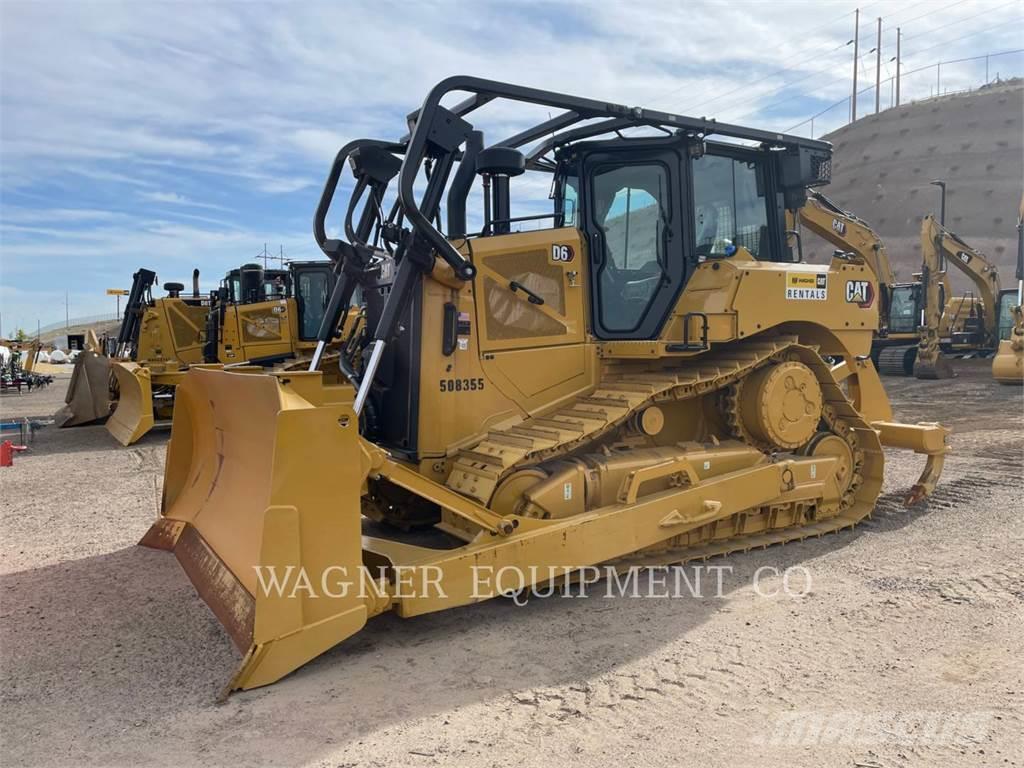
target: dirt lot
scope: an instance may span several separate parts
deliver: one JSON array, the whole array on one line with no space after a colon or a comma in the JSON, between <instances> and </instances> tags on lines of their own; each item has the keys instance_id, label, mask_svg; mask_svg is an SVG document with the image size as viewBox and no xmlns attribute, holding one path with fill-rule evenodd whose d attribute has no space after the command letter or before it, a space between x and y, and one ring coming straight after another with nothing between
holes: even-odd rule
<instances>
[{"instance_id":1,"label":"dirt lot","mask_svg":"<svg viewBox=\"0 0 1024 768\"><path fill-rule=\"evenodd\" d=\"M1020 390L992 384L984 364L959 364L960 378L950 382L887 381L899 419L940 420L955 428L954 449L938 491L929 502L907 511L898 502L921 466L917 458L889 454L885 493L872 520L851 532L714 561L727 567L722 593L666 599L545 599L520 607L502 600L407 621L388 616L277 685L213 702L239 657L171 555L133 546L156 514L166 433L152 433L131 449L118 448L101 427L40 431L31 452L0 472L0 602L2 764L7 765L89 765L546 766L550 765L857 766L1024 766L1024 621L1024 404ZM762 597L751 582L760 567L806 567L813 586L803 595ZM0 403L4 415L53 413L62 398L61 384L46 392ZM781 578L767 578L760 592L779 588Z\"/></svg>"}]
</instances>

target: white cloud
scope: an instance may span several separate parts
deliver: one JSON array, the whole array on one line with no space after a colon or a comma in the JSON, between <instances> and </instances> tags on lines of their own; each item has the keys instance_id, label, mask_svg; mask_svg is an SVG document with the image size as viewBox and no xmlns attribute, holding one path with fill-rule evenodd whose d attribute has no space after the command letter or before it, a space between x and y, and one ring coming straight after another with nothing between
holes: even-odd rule
<instances>
[{"instance_id":1,"label":"white cloud","mask_svg":"<svg viewBox=\"0 0 1024 768\"><path fill-rule=\"evenodd\" d=\"M194 207L224 211L230 211L231 209L225 206L209 203L196 201L175 192L163 191L153 191L151 192L141 192L137 194L140 198L151 202L182 206Z\"/></svg>"},{"instance_id":2,"label":"white cloud","mask_svg":"<svg viewBox=\"0 0 1024 768\"><path fill-rule=\"evenodd\" d=\"M360 135L394 139L405 131L403 116L420 104L429 87L447 75L464 73L623 102L787 129L848 92L854 2L715 3L666 1L589 3L384 3L367 1L341 4L264 4L220 3L0 3L0 154L4 228L0 260L5 275L22 291L65 270L97 292L113 274L130 274L141 255L156 266L233 265L265 241L314 257L308 222L329 163L341 144ZM922 4L880 0L862 15L863 52L873 45L874 15L886 18L883 50L890 51L894 25L903 24L907 67L1018 46L1019 6L968 0L937 14ZM497 103L480 112L489 139L510 134L546 112ZM978 81L978 63L944 66L946 81L956 87ZM930 80L914 75L904 85L904 98L928 95ZM842 106L818 121L817 134L843 122ZM1022 69L1020 55L993 62L992 70ZM785 101L794 90L817 98ZM23 312L55 311L44 304ZM873 58L863 61L870 77Z\"/></svg>"}]
</instances>

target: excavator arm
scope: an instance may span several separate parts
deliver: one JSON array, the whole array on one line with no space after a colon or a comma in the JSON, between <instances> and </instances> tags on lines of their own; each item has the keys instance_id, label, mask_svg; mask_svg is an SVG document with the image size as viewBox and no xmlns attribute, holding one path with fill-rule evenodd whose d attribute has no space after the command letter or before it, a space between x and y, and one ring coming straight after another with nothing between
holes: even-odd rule
<instances>
[{"instance_id":1,"label":"excavator arm","mask_svg":"<svg viewBox=\"0 0 1024 768\"><path fill-rule=\"evenodd\" d=\"M942 257L966 275L976 287L978 295L983 305L982 310L986 346L994 347L998 340L997 315L1000 291L1000 282L997 269L988 258L965 243L959 236L947 229L933 217L928 216L923 219L921 237L922 255L926 262L930 260L938 264Z\"/></svg>"},{"instance_id":2,"label":"excavator arm","mask_svg":"<svg viewBox=\"0 0 1024 768\"><path fill-rule=\"evenodd\" d=\"M918 354L914 364L914 374L917 379L935 379L950 378L954 375L951 366L942 354L940 347L941 338L939 329L944 309L940 287L947 279L943 267L942 250L936 243L936 233L943 228L929 215L923 218L920 238L922 254L922 263L920 280L922 287L922 305Z\"/></svg>"},{"instance_id":3,"label":"excavator arm","mask_svg":"<svg viewBox=\"0 0 1024 768\"><path fill-rule=\"evenodd\" d=\"M881 286L889 286L896 282L884 244L881 239L868 224L851 213L844 210L820 192L808 189L806 203L799 211L799 221L816 235L840 249L854 253L862 259L874 273Z\"/></svg>"}]
</instances>

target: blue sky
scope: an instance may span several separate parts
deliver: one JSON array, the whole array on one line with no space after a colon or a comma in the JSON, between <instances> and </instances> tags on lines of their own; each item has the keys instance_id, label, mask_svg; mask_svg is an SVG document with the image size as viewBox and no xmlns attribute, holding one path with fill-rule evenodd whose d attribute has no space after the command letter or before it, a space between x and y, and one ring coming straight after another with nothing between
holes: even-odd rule
<instances>
[{"instance_id":1,"label":"blue sky","mask_svg":"<svg viewBox=\"0 0 1024 768\"><path fill-rule=\"evenodd\" d=\"M540 2L290 3L20 2L0 1L0 304L4 333L63 320L68 290L72 317L114 310L105 288L126 286L138 266L154 267L161 279L187 282L193 265L202 268L204 288L212 288L223 273L268 247L295 259L320 256L311 236L311 216L333 155L348 139L366 136L393 138L404 133L403 116L417 106L431 85L449 74L472 74L601 98L807 134L808 117L847 97L852 66L853 2ZM874 81L876 17L883 16L883 80L894 74L895 26L903 29L904 72L964 57L1023 48L1021 0L910 2L861 2L861 86ZM985 61L942 65L942 87L953 91L983 82ZM494 140L532 117L504 107L492 109L480 126ZM935 87L935 67L905 76L903 99L928 97ZM992 58L989 77L1024 74L1024 54ZM845 123L849 104L843 103L815 120L815 136ZM874 93L860 96L861 113L874 109ZM888 84L881 89L883 109L891 98Z\"/></svg>"}]
</instances>

